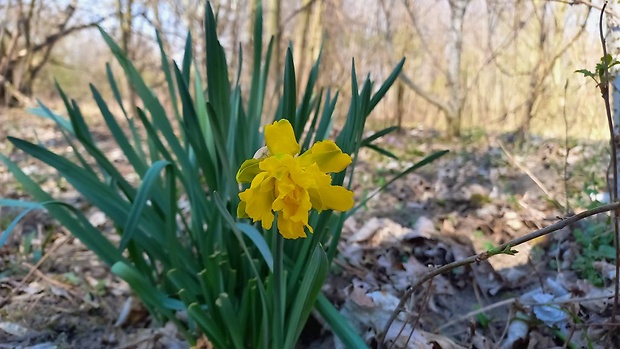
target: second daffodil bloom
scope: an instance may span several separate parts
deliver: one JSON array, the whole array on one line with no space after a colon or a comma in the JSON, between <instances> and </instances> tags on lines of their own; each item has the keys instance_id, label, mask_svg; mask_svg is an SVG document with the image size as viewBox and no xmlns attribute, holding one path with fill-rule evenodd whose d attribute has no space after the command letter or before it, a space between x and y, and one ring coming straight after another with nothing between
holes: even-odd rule
<instances>
[{"instance_id":1,"label":"second daffodil bloom","mask_svg":"<svg viewBox=\"0 0 620 349\"><path fill-rule=\"evenodd\" d=\"M312 228L308 223L309 211L313 208L319 212L330 209L340 211L350 210L354 204L352 192L340 186L331 185L331 173L343 171L351 162L351 157L343 152L333 141L328 140L315 143L309 150L300 155L300 147L296 139L291 125L288 120L283 119L265 127L265 136L266 150L262 147L252 159L246 160L241 166L236 176L238 183L251 183L250 187L239 194L240 202L237 211L238 217L250 217L254 222L261 221L263 228L271 229L274 219L274 213L278 212L278 230L283 237L291 239L306 237L305 228L312 232Z\"/></svg>"}]
</instances>

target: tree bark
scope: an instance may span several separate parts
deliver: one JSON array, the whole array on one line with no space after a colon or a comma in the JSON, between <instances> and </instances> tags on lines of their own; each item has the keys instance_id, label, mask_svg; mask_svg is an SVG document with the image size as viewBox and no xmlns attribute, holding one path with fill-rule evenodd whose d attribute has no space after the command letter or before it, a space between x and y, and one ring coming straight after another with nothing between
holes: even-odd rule
<instances>
[{"instance_id":1,"label":"tree bark","mask_svg":"<svg viewBox=\"0 0 620 349\"><path fill-rule=\"evenodd\" d=\"M449 136L458 137L461 133L461 123L464 100L464 95L461 83L461 65L463 34L463 27L464 19L469 0L449 0L450 10L450 26L448 35L447 54L447 78L450 90L450 99L448 103L454 115L447 115L448 121L448 130Z\"/></svg>"},{"instance_id":2,"label":"tree bark","mask_svg":"<svg viewBox=\"0 0 620 349\"><path fill-rule=\"evenodd\" d=\"M130 49L131 38L133 33L133 15L132 10L133 4L133 0L117 0L117 7L121 38L120 37L121 47L128 59L133 59ZM133 115L136 113L136 95L132 85L128 78L126 80L127 94L129 105L130 114Z\"/></svg>"},{"instance_id":3,"label":"tree bark","mask_svg":"<svg viewBox=\"0 0 620 349\"><path fill-rule=\"evenodd\" d=\"M283 73L282 72L281 56L282 52L281 47L281 0L269 0L269 16L267 32L268 32L268 37L273 37L274 42L271 69L275 77L275 81L279 82Z\"/></svg>"},{"instance_id":4,"label":"tree bark","mask_svg":"<svg viewBox=\"0 0 620 349\"><path fill-rule=\"evenodd\" d=\"M306 49L308 36L308 32L310 25L310 19L312 8L312 2L315 0L302 0L302 7L303 9L298 15L295 28L295 35L293 41L294 48L293 53L295 64L295 71L297 79L297 91L299 91L301 79L300 78L305 70L307 60Z\"/></svg>"},{"instance_id":5,"label":"tree bark","mask_svg":"<svg viewBox=\"0 0 620 349\"><path fill-rule=\"evenodd\" d=\"M4 24L0 30L0 80L0 105L16 106L23 103L32 93L34 83L40 72L50 59L52 50L59 40L77 31L92 27L101 22L104 18L88 23L68 26L76 11L78 0L73 0L60 12L49 14L49 2L38 0L27 1L19 0L14 3L10 1L5 5L6 16L4 20ZM49 33L39 40L33 33L41 31L41 22L39 18L43 15L57 19L42 31Z\"/></svg>"},{"instance_id":6,"label":"tree bark","mask_svg":"<svg viewBox=\"0 0 620 349\"><path fill-rule=\"evenodd\" d=\"M617 140L611 144L616 147L617 161L618 166L620 166L620 149L618 149L618 141L620 133L620 72L617 65L610 73L615 76L611 82L612 104L612 108L614 127L614 135L613 139ZM606 41L608 52L612 56L614 60L620 60L620 19L616 16L607 15L607 29L608 29ZM620 13L620 1L614 0L608 3L607 9L613 13ZM620 188L620 177L616 184L616 188ZM617 172L620 173L620 167ZM617 192L615 197L618 197Z\"/></svg>"}]
</instances>

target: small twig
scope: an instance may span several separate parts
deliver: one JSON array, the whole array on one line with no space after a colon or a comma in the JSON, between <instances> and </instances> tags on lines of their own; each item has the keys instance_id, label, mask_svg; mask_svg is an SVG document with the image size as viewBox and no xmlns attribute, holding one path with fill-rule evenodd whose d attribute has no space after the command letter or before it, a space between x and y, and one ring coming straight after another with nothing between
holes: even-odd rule
<instances>
[{"instance_id":1,"label":"small twig","mask_svg":"<svg viewBox=\"0 0 620 349\"><path fill-rule=\"evenodd\" d=\"M24 265L27 265L30 269L26 275L20 282L17 287L13 289L12 293L13 293L21 289L32 275L36 273L39 277L42 274L37 274L39 267L54 253L62 246L68 241L73 238L72 235L67 236L61 241L50 248L34 266L31 265L24 262ZM50 281L47 278L46 281Z\"/></svg>"},{"instance_id":2,"label":"small twig","mask_svg":"<svg viewBox=\"0 0 620 349\"><path fill-rule=\"evenodd\" d=\"M456 324L478 315L500 307L512 305L518 301L518 297L515 297L503 300L472 311L446 323L436 328L433 332L439 332ZM580 297L540 303L538 302L526 302L520 301L519 303L524 306L547 305L560 305L564 304L577 303L581 304L596 301L603 299L608 299L613 297L613 292L606 295Z\"/></svg>"},{"instance_id":3,"label":"small twig","mask_svg":"<svg viewBox=\"0 0 620 349\"><path fill-rule=\"evenodd\" d=\"M517 253L512 248L527 242L561 229L569 225L588 217L601 213L616 210L620 208L620 203L614 202L589 210L585 211L564 219L553 224L502 244L497 247L466 258L461 260L450 263L431 271L420 278L416 283L409 287L405 293L401 298L399 303L387 321L382 331L377 337L378 348L383 348L383 343L386 334L393 322L401 311L408 298L412 295L417 288L431 279L446 272L453 270L459 267L475 263L479 263L495 255L502 254L512 254Z\"/></svg>"},{"instance_id":4,"label":"small twig","mask_svg":"<svg viewBox=\"0 0 620 349\"><path fill-rule=\"evenodd\" d=\"M516 167L525 173L543 192L549 199L554 200L550 192L544 185L528 168L521 164L512 156L501 142L498 139L496 142L503 151L507 157L510 162Z\"/></svg>"},{"instance_id":5,"label":"small twig","mask_svg":"<svg viewBox=\"0 0 620 349\"><path fill-rule=\"evenodd\" d=\"M570 150L569 146L568 133L569 125L566 112L567 92L569 84L569 80L567 78L564 87L564 93L562 102L562 106L563 110L562 113L565 125L565 146L564 169L564 174L563 181L564 179L565 202L565 215L568 215L570 211L569 196L569 191L568 180L569 178L568 173L568 169L569 165L568 161Z\"/></svg>"},{"instance_id":6,"label":"small twig","mask_svg":"<svg viewBox=\"0 0 620 349\"><path fill-rule=\"evenodd\" d=\"M423 300L417 315L414 320L411 324L411 331L409 335L405 344L405 347L408 346L411 339L416 328L419 323L421 317L427 306L430 299L431 291L433 287L433 279L431 279L428 284L428 286L424 295ZM407 322L405 322L401 331L403 330ZM395 344L396 340L392 343L392 347ZM399 335L400 337L400 332Z\"/></svg>"}]
</instances>

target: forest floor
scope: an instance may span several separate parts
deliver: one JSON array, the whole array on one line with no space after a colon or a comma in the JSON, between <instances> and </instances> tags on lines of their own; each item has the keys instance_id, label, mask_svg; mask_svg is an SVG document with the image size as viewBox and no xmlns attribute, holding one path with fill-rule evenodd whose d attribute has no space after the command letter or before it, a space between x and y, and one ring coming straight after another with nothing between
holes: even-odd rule
<instances>
[{"instance_id":1,"label":"forest floor","mask_svg":"<svg viewBox=\"0 0 620 349\"><path fill-rule=\"evenodd\" d=\"M398 161L365 149L360 154L354 189L359 200L366 197L403 170L437 150L449 149L449 154L390 185L386 191L375 196L345 224L340 251L324 291L362 333L372 347L377 332L405 290L433 268L461 259L554 223L569 215L598 205L596 195L606 191L605 177L609 156L607 142L530 138L522 147L516 147L508 137L471 134L454 143L432 130L409 129L386 136L378 143L399 157ZM388 335L397 348L503 348L602 347L609 342L607 327L613 302L614 250L607 214L602 214L516 248L516 256L500 255L474 265L458 268L419 288L408 305L409 318L399 318ZM0 253L0 348L187 348L172 326L156 327L125 284L63 228L56 225L44 212L31 212L21 220ZM6 139L7 135L38 141L59 152L67 151L52 123L14 111L4 112L0 126L0 153L8 156L56 198L81 207L94 225L109 230L106 218L87 204L53 170L15 150ZM300 348L340 348L320 319L312 318L304 332ZM0 166L0 198L28 199L6 168ZM113 158L122 156L109 137L95 128L98 140ZM18 212L0 207L0 232ZM399 335L399 326L406 326Z\"/></svg>"}]
</instances>

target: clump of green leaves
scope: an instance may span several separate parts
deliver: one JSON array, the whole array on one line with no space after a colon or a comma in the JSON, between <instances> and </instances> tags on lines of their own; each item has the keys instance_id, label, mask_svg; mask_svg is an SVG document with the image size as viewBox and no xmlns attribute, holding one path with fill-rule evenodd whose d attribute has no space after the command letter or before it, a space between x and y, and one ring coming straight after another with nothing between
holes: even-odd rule
<instances>
[{"instance_id":1,"label":"clump of green leaves","mask_svg":"<svg viewBox=\"0 0 620 349\"><path fill-rule=\"evenodd\" d=\"M586 225L582 228L575 228L573 235L580 248L580 253L573 262L571 267L580 277L587 280L596 286L600 287L604 285L604 279L599 271L594 268L593 263L597 261L606 261L612 264L615 260L615 252L613 242L614 236L613 232L610 228L609 222L603 221L600 222L586 221Z\"/></svg>"},{"instance_id":2,"label":"clump of green leaves","mask_svg":"<svg viewBox=\"0 0 620 349\"><path fill-rule=\"evenodd\" d=\"M608 76L607 73L611 68L619 64L620 62L616 60L615 61L610 53L605 56L601 57L600 62L596 64L594 72L587 69L583 69L577 70L574 72L581 73L585 76L593 79L597 85L597 87L606 86L607 83L611 82L611 79L613 79L613 76Z\"/></svg>"}]
</instances>

